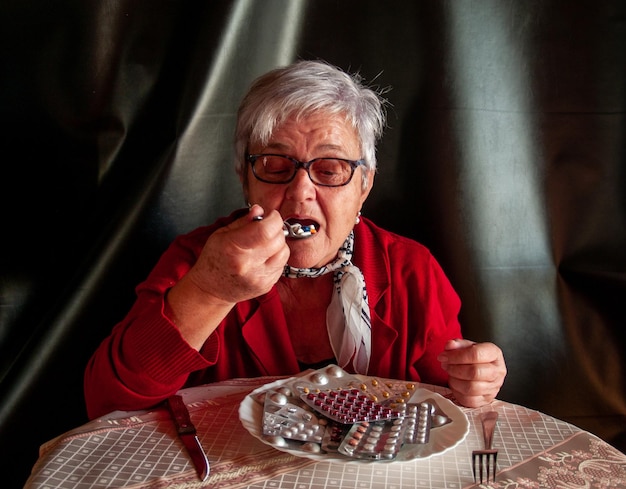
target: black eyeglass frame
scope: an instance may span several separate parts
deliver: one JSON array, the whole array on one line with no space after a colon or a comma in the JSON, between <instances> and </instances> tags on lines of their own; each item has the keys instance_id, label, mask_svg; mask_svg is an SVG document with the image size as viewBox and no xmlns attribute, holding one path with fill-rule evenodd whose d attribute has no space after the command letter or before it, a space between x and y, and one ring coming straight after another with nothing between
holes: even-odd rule
<instances>
[{"instance_id":1,"label":"black eyeglass frame","mask_svg":"<svg viewBox=\"0 0 626 489\"><path fill-rule=\"evenodd\" d=\"M251 165L253 174L258 181L270 184L289 184L295 177L300 168L304 169L312 182L316 185L327 187L341 187L350 183L354 175L356 168L360 166L364 166L366 163L364 159L354 160L339 158L334 158L326 157L316 158L307 162L300 161L290 156L282 154L263 153L261 154L246 154L246 161ZM309 170L310 166L317 161L328 159L336 160L348 163L351 169L350 176L346 182L336 185L332 185L316 182L312 177ZM285 158L291 161L294 165L294 172L288 180L279 182L264 179L258 176L255 170L255 163L257 159L264 156L272 156Z\"/></svg>"}]
</instances>

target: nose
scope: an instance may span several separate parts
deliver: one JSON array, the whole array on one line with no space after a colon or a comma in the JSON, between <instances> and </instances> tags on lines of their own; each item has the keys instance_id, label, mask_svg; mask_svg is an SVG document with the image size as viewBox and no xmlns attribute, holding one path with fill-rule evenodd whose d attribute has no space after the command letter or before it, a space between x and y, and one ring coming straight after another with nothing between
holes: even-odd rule
<instances>
[{"instance_id":1,"label":"nose","mask_svg":"<svg viewBox=\"0 0 626 489\"><path fill-rule=\"evenodd\" d=\"M311 180L306 170L301 168L296 171L296 174L293 179L288 185L286 195L288 199L300 201L306 200L315 196L315 185Z\"/></svg>"}]
</instances>

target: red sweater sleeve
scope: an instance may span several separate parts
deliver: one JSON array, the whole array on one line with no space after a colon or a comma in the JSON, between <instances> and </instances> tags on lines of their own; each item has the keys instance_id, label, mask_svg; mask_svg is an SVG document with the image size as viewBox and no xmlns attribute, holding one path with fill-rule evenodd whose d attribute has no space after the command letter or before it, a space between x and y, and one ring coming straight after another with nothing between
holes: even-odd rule
<instances>
[{"instance_id":1,"label":"red sweater sleeve","mask_svg":"<svg viewBox=\"0 0 626 489\"><path fill-rule=\"evenodd\" d=\"M216 359L219 346L218 335L211 336L203 348L203 355L189 345L180 334L178 328L172 324L164 314L164 298L167 291L191 268L211 232L232 219L227 218L210 227L204 227L177 238L164 253L146 280L136 287L137 298L132 308L123 320L114 327L111 333L99 346L88 363L84 377L84 391L88 417L94 418L115 410L133 410L151 407L182 387L192 372L210 366Z\"/></svg>"}]
</instances>

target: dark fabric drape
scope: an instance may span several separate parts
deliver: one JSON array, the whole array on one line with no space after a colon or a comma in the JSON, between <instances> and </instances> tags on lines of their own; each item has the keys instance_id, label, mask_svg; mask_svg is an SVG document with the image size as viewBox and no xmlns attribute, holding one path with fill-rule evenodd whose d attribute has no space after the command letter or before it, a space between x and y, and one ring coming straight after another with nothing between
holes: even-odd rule
<instances>
[{"instance_id":1,"label":"dark fabric drape","mask_svg":"<svg viewBox=\"0 0 626 489\"><path fill-rule=\"evenodd\" d=\"M510 370L500 398L544 411L588 429L624 450L626 434L626 252L625 100L626 4L620 0L431 0L417 1L321 0L157 1L131 0L32 2L9 0L0 3L2 68L0 106L2 112L0 190L3 229L0 252L0 452L13 454L15 486L25 481L41 443L86 421L82 392L82 372L90 354L131 305L135 288L174 236L210 221L244 204L230 153L237 103L253 77L299 58L320 58L355 72L379 87L390 87L389 127L378 153L380 169L364 212L377 223L423 242L436 254L463 300L462 321L466 337L501 345Z\"/></svg>"}]
</instances>

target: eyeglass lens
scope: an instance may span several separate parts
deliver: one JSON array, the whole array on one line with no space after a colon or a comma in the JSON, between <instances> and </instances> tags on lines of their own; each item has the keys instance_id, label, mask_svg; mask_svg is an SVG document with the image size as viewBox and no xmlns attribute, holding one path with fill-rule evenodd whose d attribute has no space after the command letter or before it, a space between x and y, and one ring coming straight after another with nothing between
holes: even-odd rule
<instances>
[{"instance_id":1,"label":"eyeglass lens","mask_svg":"<svg viewBox=\"0 0 626 489\"><path fill-rule=\"evenodd\" d=\"M344 185L350 181L354 170L348 161L339 159L327 158L320 158L314 160L304 167L308 172L310 178L315 183L327 186L339 186ZM286 157L274 155L262 155L252 161L254 175L261 180L271 183L286 183L292 180L299 166L296 161Z\"/></svg>"}]
</instances>

